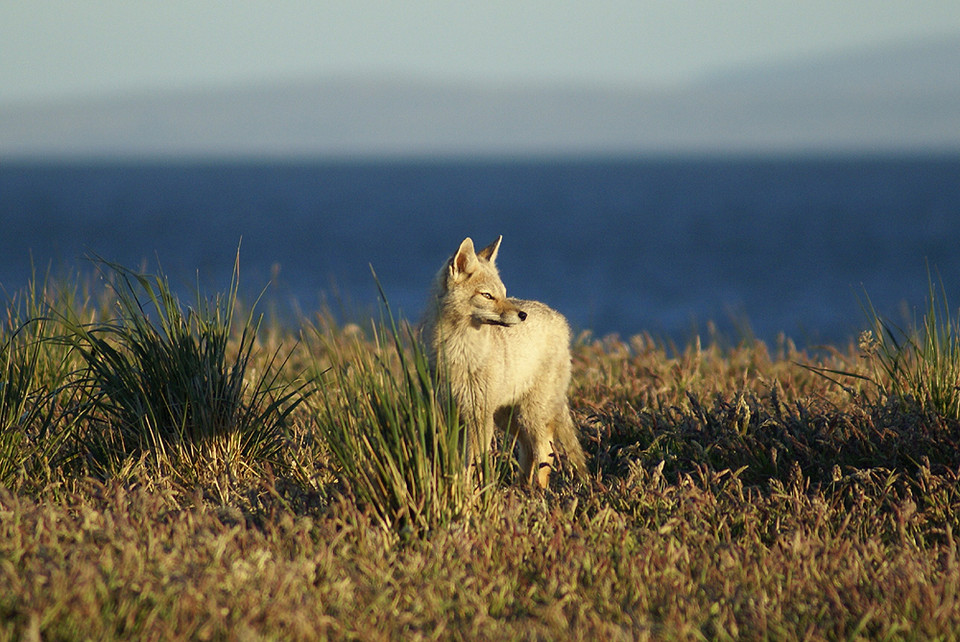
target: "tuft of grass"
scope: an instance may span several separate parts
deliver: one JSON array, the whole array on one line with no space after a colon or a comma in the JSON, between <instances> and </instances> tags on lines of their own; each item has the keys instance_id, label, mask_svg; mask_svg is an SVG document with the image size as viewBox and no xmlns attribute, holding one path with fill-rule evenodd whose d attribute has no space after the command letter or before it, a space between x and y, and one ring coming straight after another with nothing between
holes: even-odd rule
<instances>
[{"instance_id":1,"label":"tuft of grass","mask_svg":"<svg viewBox=\"0 0 960 642\"><path fill-rule=\"evenodd\" d=\"M873 372L870 379L884 397L895 397L904 402L915 403L922 409L950 419L960 419L960 317L952 318L942 281L938 292L930 278L926 311L920 323L909 332L903 331L882 318L868 301L869 311L873 328L861 334L859 344L861 351L872 367Z\"/></svg>"},{"instance_id":2,"label":"tuft of grass","mask_svg":"<svg viewBox=\"0 0 960 642\"><path fill-rule=\"evenodd\" d=\"M41 284L34 275L28 287L8 302L5 318L0 323L0 486L14 487L27 480L37 482L50 477L52 471L68 462L74 454L66 446L76 432L82 413L77 413L76 392L69 384L70 374L75 364L75 355L55 339L59 328L50 313L50 307L74 305L74 291L55 292L47 278Z\"/></svg>"},{"instance_id":3,"label":"tuft of grass","mask_svg":"<svg viewBox=\"0 0 960 642\"><path fill-rule=\"evenodd\" d=\"M929 277L926 311L919 323L915 320L909 330L905 330L879 315L868 296L864 307L869 318L871 329L861 332L858 341L859 353L870 371L865 373L846 369L810 368L815 372L850 391L855 391L843 385L835 376L854 378L867 383L876 390L882 403L893 402L908 410L913 409L950 420L960 420L960 316L952 317L942 281L938 291Z\"/></svg>"},{"instance_id":4,"label":"tuft of grass","mask_svg":"<svg viewBox=\"0 0 960 642\"><path fill-rule=\"evenodd\" d=\"M350 346L327 340L316 330L327 350L331 363L320 409L319 424L346 488L362 503L372 509L382 527L407 533L428 531L463 516L475 499L466 464L466 436L447 381L437 381L431 371L425 350L411 326L397 322L383 296L384 314L373 330L373 350L362 344L356 333Z\"/></svg>"},{"instance_id":5,"label":"tuft of grass","mask_svg":"<svg viewBox=\"0 0 960 642\"><path fill-rule=\"evenodd\" d=\"M16 478L21 478L29 474L27 468L34 468L42 462L48 461L56 455L66 431L62 431L56 436L52 436L56 423L52 412L47 412L47 392L36 385L42 344L35 342L29 343L23 339L26 327L20 325L0 348L0 486L11 486Z\"/></svg>"},{"instance_id":6,"label":"tuft of grass","mask_svg":"<svg viewBox=\"0 0 960 642\"><path fill-rule=\"evenodd\" d=\"M121 470L131 457L148 459L187 481L204 478L208 472L238 475L258 465L283 466L284 422L302 399L300 388L279 381L278 351L273 354L258 373L252 371L251 362L260 321L251 314L240 324L237 346L232 344L238 285L238 262L227 295L204 300L198 290L196 307L184 311L164 274L144 275L105 261L99 262L116 297L116 318L84 324L75 317L64 317L65 339L81 356L85 370L75 384L85 392L89 417L88 452L94 468L106 472Z\"/></svg>"}]
</instances>

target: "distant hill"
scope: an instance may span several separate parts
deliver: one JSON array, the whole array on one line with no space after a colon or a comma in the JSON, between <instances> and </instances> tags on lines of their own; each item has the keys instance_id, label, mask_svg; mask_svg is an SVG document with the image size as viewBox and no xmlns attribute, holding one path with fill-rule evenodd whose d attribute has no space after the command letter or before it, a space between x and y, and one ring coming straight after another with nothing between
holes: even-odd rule
<instances>
[{"instance_id":1,"label":"distant hill","mask_svg":"<svg viewBox=\"0 0 960 642\"><path fill-rule=\"evenodd\" d=\"M960 151L960 38L935 42L891 46L719 75L669 91L626 90L584 86L549 86L434 83L398 78L362 79L322 79L293 83L57 103L0 106L0 157L79 156L304 156L596 154L639 153L809 152Z\"/></svg>"}]
</instances>

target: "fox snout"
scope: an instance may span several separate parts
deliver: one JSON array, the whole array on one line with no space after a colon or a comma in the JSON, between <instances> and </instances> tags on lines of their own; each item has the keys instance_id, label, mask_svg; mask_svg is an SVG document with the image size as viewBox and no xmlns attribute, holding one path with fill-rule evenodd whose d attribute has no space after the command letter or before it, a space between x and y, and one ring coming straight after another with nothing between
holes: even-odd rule
<instances>
[{"instance_id":1,"label":"fox snout","mask_svg":"<svg viewBox=\"0 0 960 642\"><path fill-rule=\"evenodd\" d=\"M517 308L512 308L505 310L500 314L499 323L505 326L515 325L524 321L527 317L527 313Z\"/></svg>"},{"instance_id":2,"label":"fox snout","mask_svg":"<svg viewBox=\"0 0 960 642\"><path fill-rule=\"evenodd\" d=\"M512 302L506 299L497 300L491 293L482 292L474 300L471 316L476 322L503 326L507 327L519 324L527 318L527 313Z\"/></svg>"}]
</instances>

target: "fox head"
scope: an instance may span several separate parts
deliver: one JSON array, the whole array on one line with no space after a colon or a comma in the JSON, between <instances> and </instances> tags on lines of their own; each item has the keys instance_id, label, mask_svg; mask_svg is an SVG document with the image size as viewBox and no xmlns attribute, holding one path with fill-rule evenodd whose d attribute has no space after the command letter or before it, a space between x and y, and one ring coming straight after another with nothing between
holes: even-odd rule
<instances>
[{"instance_id":1,"label":"fox head","mask_svg":"<svg viewBox=\"0 0 960 642\"><path fill-rule=\"evenodd\" d=\"M478 252L475 251L473 242L469 237L465 239L447 264L444 280L444 297L454 310L470 317L471 323L507 326L516 325L526 319L527 314L507 297L506 290L494 263L503 237L499 236L493 243Z\"/></svg>"}]
</instances>

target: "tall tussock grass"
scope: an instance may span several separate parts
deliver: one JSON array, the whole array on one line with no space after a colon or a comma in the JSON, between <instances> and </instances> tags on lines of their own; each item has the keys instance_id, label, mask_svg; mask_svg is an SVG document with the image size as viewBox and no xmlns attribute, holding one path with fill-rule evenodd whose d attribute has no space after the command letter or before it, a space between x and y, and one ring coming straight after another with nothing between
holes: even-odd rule
<instances>
[{"instance_id":1,"label":"tall tussock grass","mask_svg":"<svg viewBox=\"0 0 960 642\"><path fill-rule=\"evenodd\" d=\"M952 316L942 281L938 291L931 277L928 281L928 295L923 316L919 321L915 319L905 330L881 316L867 297L865 307L871 328L860 333L858 344L861 356L866 366L866 372L817 368L813 370L841 385L833 376L850 377L863 381L876 393L881 403L894 403L907 410L929 414L949 420L960 420L960 314Z\"/></svg>"},{"instance_id":2,"label":"tall tussock grass","mask_svg":"<svg viewBox=\"0 0 960 642\"><path fill-rule=\"evenodd\" d=\"M76 366L75 354L55 339L60 330L51 312L59 307L74 305L75 292L71 290L58 290L46 279L41 282L34 277L28 287L13 297L7 304L5 317L0 322L0 486L16 486L27 480L35 482L50 478L54 471L68 462L74 455L64 447L73 438L82 415L79 410L77 389L70 384L70 374Z\"/></svg>"},{"instance_id":3,"label":"tall tussock grass","mask_svg":"<svg viewBox=\"0 0 960 642\"><path fill-rule=\"evenodd\" d=\"M184 310L163 273L148 276L105 261L98 264L115 296L115 317L86 323L68 310L62 315L63 341L79 354L83 367L74 384L83 391L88 426L84 436L87 456L94 471L117 472L133 458L142 458L187 482L207 477L208 473L240 475L255 465L283 466L284 423L302 399L301 389L278 379L282 363L275 352L257 374L250 367L260 321L251 314L241 322L236 322L238 267L226 294L205 300L198 291L196 305Z\"/></svg>"},{"instance_id":4,"label":"tall tussock grass","mask_svg":"<svg viewBox=\"0 0 960 642\"><path fill-rule=\"evenodd\" d=\"M384 314L373 330L372 348L362 342L358 332L349 341L331 341L321 328L314 329L331 362L322 390L319 424L347 492L373 511L382 527L407 533L427 531L463 516L476 499L465 465L466 436L451 394L444 392L445 382L434 379L425 350L411 325L397 323L384 297Z\"/></svg>"},{"instance_id":5,"label":"tall tussock grass","mask_svg":"<svg viewBox=\"0 0 960 642\"><path fill-rule=\"evenodd\" d=\"M960 316L952 316L942 281L938 292L931 278L925 313L919 323L915 321L910 331L902 331L876 313L872 305L869 306L873 329L862 334L858 345L873 369L871 379L882 395L918 405L922 409L953 420L960 420Z\"/></svg>"}]
</instances>

